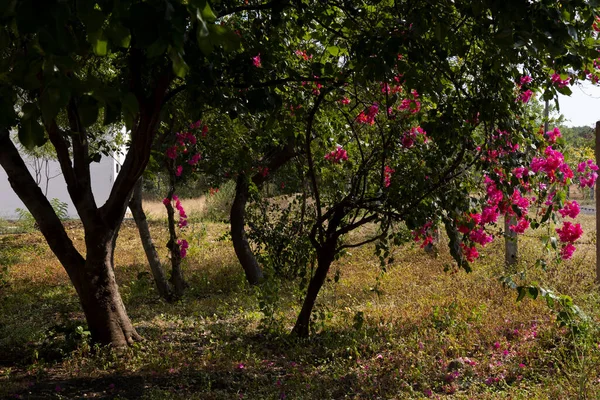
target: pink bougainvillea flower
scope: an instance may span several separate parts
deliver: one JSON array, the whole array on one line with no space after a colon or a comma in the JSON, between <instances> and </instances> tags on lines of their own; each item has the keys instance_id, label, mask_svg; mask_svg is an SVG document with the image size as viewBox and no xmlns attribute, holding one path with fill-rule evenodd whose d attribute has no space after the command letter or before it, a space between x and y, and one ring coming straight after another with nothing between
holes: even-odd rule
<instances>
[{"instance_id":1,"label":"pink bougainvillea flower","mask_svg":"<svg viewBox=\"0 0 600 400\"><path fill-rule=\"evenodd\" d=\"M173 159L173 160L177 158L177 147L175 146L171 146L173 147L169 147L166 151L166 156L171 159Z\"/></svg>"},{"instance_id":2,"label":"pink bougainvillea flower","mask_svg":"<svg viewBox=\"0 0 600 400\"><path fill-rule=\"evenodd\" d=\"M395 170L388 166L385 166L384 169L384 185L385 187L389 187L391 184L391 179L392 175L395 171Z\"/></svg>"},{"instance_id":3,"label":"pink bougainvillea flower","mask_svg":"<svg viewBox=\"0 0 600 400\"><path fill-rule=\"evenodd\" d=\"M560 75L561 74L555 73L551 76L551 79L552 83L560 88L566 87L569 83L571 78L569 77L565 78L567 79L562 79Z\"/></svg>"},{"instance_id":4,"label":"pink bougainvillea flower","mask_svg":"<svg viewBox=\"0 0 600 400\"><path fill-rule=\"evenodd\" d=\"M262 66L260 54L260 52L257 56L253 57L252 58L252 62L255 67L259 68L263 67Z\"/></svg>"},{"instance_id":5,"label":"pink bougainvillea flower","mask_svg":"<svg viewBox=\"0 0 600 400\"><path fill-rule=\"evenodd\" d=\"M532 82L532 80L531 76L527 75L520 77L520 84L523 85L528 84Z\"/></svg>"},{"instance_id":6,"label":"pink bougainvillea flower","mask_svg":"<svg viewBox=\"0 0 600 400\"><path fill-rule=\"evenodd\" d=\"M338 101L343 105L347 105L351 103L351 100L347 97L345 97Z\"/></svg>"},{"instance_id":7,"label":"pink bougainvillea flower","mask_svg":"<svg viewBox=\"0 0 600 400\"><path fill-rule=\"evenodd\" d=\"M333 163L340 163L343 161L347 161L348 159L347 151L342 148L343 147L338 145L336 149L325 155L325 159Z\"/></svg>"},{"instance_id":8,"label":"pink bougainvillea flower","mask_svg":"<svg viewBox=\"0 0 600 400\"><path fill-rule=\"evenodd\" d=\"M578 216L580 212L580 208L579 204L575 201L568 201L564 203L564 208L558 211L561 215L564 218L568 216L573 219L577 217Z\"/></svg>"},{"instance_id":9,"label":"pink bougainvillea flower","mask_svg":"<svg viewBox=\"0 0 600 400\"><path fill-rule=\"evenodd\" d=\"M508 228L516 233L520 233L520 234L524 233L527 228L529 228L530 224L529 220L525 218L520 218L522 219L519 219L516 225L512 225Z\"/></svg>"},{"instance_id":10,"label":"pink bougainvillea flower","mask_svg":"<svg viewBox=\"0 0 600 400\"><path fill-rule=\"evenodd\" d=\"M529 89L525 91L520 93L517 99L517 101L519 101L523 103L528 103L530 100L533 94L533 92Z\"/></svg>"},{"instance_id":11,"label":"pink bougainvillea flower","mask_svg":"<svg viewBox=\"0 0 600 400\"><path fill-rule=\"evenodd\" d=\"M461 243L461 247L463 251L463 255L464 255L468 262L472 262L479 257L479 254L477 250L474 246L469 247L463 243Z\"/></svg>"},{"instance_id":12,"label":"pink bougainvillea flower","mask_svg":"<svg viewBox=\"0 0 600 400\"><path fill-rule=\"evenodd\" d=\"M560 241L564 243L573 243L582 236L583 232L580 224L573 224L568 221L564 223L562 228L556 228L556 231L559 236Z\"/></svg>"},{"instance_id":13,"label":"pink bougainvillea flower","mask_svg":"<svg viewBox=\"0 0 600 400\"><path fill-rule=\"evenodd\" d=\"M558 138L562 136L560 131L559 128L556 127L551 131L546 132L546 137L547 137L549 142L553 144L554 143L555 143Z\"/></svg>"},{"instance_id":14,"label":"pink bougainvillea flower","mask_svg":"<svg viewBox=\"0 0 600 400\"><path fill-rule=\"evenodd\" d=\"M563 260L567 260L571 258L576 248L573 244L569 243L567 245L562 248L560 253Z\"/></svg>"},{"instance_id":15,"label":"pink bougainvillea flower","mask_svg":"<svg viewBox=\"0 0 600 400\"><path fill-rule=\"evenodd\" d=\"M185 258L187 254L187 250L189 247L187 240L183 239L179 239L178 238L177 243L180 249L180 256L181 258Z\"/></svg>"},{"instance_id":16,"label":"pink bougainvillea flower","mask_svg":"<svg viewBox=\"0 0 600 400\"><path fill-rule=\"evenodd\" d=\"M199 161L201 157L202 156L198 153L196 153L188 160L188 164L192 165L192 166L197 164Z\"/></svg>"},{"instance_id":17,"label":"pink bougainvillea flower","mask_svg":"<svg viewBox=\"0 0 600 400\"><path fill-rule=\"evenodd\" d=\"M175 175L178 177L180 177L181 176L183 171L183 167L180 165L176 167Z\"/></svg>"}]
</instances>

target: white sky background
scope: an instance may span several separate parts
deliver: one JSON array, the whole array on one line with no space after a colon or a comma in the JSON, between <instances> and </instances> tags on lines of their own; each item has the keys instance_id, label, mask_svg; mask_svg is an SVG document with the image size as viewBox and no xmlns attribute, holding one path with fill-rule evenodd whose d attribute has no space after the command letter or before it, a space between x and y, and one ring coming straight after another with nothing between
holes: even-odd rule
<instances>
[{"instance_id":1,"label":"white sky background","mask_svg":"<svg viewBox=\"0 0 600 400\"><path fill-rule=\"evenodd\" d=\"M596 121L600 121L600 85L592 85L587 81L583 83L576 85L570 87L572 91L572 96L567 96L559 95L559 105L560 109L559 113L565 117L565 126L595 126Z\"/></svg>"}]
</instances>

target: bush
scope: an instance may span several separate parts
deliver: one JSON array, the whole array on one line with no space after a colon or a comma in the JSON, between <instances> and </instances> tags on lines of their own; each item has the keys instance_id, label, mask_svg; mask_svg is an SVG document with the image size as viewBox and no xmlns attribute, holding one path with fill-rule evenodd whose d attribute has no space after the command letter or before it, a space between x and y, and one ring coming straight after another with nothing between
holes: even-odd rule
<instances>
[{"instance_id":1,"label":"bush","mask_svg":"<svg viewBox=\"0 0 600 400\"><path fill-rule=\"evenodd\" d=\"M235 195L235 181L228 181L216 189L211 188L206 198L206 207L205 218L215 222L224 222L228 224L230 211Z\"/></svg>"}]
</instances>

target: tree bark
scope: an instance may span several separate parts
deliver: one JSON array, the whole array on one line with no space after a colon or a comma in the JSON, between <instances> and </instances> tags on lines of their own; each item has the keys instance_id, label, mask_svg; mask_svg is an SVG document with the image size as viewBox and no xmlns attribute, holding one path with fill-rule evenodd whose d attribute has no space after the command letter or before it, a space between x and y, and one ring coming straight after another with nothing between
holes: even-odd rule
<instances>
[{"instance_id":1,"label":"tree bark","mask_svg":"<svg viewBox=\"0 0 600 400\"><path fill-rule=\"evenodd\" d=\"M173 292L157 252L151 236L146 216L142 206L142 179L140 179L134 188L133 194L129 204L130 209L139 232L140 238L159 294L163 298L168 301L173 301Z\"/></svg>"},{"instance_id":2,"label":"tree bark","mask_svg":"<svg viewBox=\"0 0 600 400\"><path fill-rule=\"evenodd\" d=\"M324 283L331 265L335 257L337 243L337 239L332 239L317 250L317 257L318 265L314 275L310 281L300 314L299 315L291 334L303 338L308 337L310 325L310 318L319 292Z\"/></svg>"},{"instance_id":3,"label":"tree bark","mask_svg":"<svg viewBox=\"0 0 600 400\"><path fill-rule=\"evenodd\" d=\"M114 273L114 262L113 258L116 233L89 232L85 241L94 245L88 246L88 253L84 268L73 269L69 274L78 293L93 341L103 345L110 345L114 347L124 347L142 339L135 329L127 314L124 304L120 295Z\"/></svg>"},{"instance_id":4,"label":"tree bark","mask_svg":"<svg viewBox=\"0 0 600 400\"><path fill-rule=\"evenodd\" d=\"M177 241L177 235L175 229L175 211L170 201L164 205L167 209L169 234L170 238L167 244L167 248L170 250L171 256L171 276L169 280L172 286L174 300L178 300L182 297L188 285L183 276L183 272L181 268L181 263L182 259L180 246ZM166 198L173 199L174 189L173 182L171 182L171 189Z\"/></svg>"},{"instance_id":5,"label":"tree bark","mask_svg":"<svg viewBox=\"0 0 600 400\"><path fill-rule=\"evenodd\" d=\"M247 281L252 285L260 283L263 278L263 273L256 260L248 242L245 232L245 209L249 194L248 181L245 174L240 173L237 179L236 186L236 194L230 210L230 220L232 241L236 255L245 273Z\"/></svg>"},{"instance_id":6,"label":"tree bark","mask_svg":"<svg viewBox=\"0 0 600 400\"><path fill-rule=\"evenodd\" d=\"M517 262L518 250L518 240L516 232L512 231L509 226L516 224L516 217L512 216L505 215L505 224L504 228L505 234L505 262L507 266L512 266Z\"/></svg>"}]
</instances>

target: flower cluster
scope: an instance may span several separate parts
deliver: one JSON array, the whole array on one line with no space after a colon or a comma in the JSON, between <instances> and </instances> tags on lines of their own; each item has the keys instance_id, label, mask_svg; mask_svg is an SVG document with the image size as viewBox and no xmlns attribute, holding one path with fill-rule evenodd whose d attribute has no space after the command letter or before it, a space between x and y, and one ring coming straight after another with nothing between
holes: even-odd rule
<instances>
[{"instance_id":1,"label":"flower cluster","mask_svg":"<svg viewBox=\"0 0 600 400\"><path fill-rule=\"evenodd\" d=\"M179 214L179 222L178 224L179 228L183 228L187 226L187 216L185 211L180 200L177 195L172 195L172 199L166 198L163 199L163 203L166 207L168 205L173 201L175 201L175 209L177 209Z\"/></svg>"},{"instance_id":2,"label":"flower cluster","mask_svg":"<svg viewBox=\"0 0 600 400\"><path fill-rule=\"evenodd\" d=\"M561 251L561 257L566 260L571 258L573 253L576 249L573 243L581 237L583 233L583 231L580 224L573 224L568 221L564 223L562 228L555 228L560 240L563 244Z\"/></svg>"},{"instance_id":3,"label":"flower cluster","mask_svg":"<svg viewBox=\"0 0 600 400\"><path fill-rule=\"evenodd\" d=\"M426 143L428 139L427 138L426 133L420 126L412 128L401 136L401 143L404 148L412 148L415 144L419 134L423 138L423 142Z\"/></svg>"},{"instance_id":4,"label":"flower cluster","mask_svg":"<svg viewBox=\"0 0 600 400\"><path fill-rule=\"evenodd\" d=\"M566 201L564 207L558 211L564 219L567 216L574 219L575 218L579 215L580 211L580 209L579 204L575 201Z\"/></svg>"},{"instance_id":5,"label":"flower cluster","mask_svg":"<svg viewBox=\"0 0 600 400\"><path fill-rule=\"evenodd\" d=\"M391 184L391 180L392 174L396 171L390 167L386 165L384 168L384 185L385 187L389 187Z\"/></svg>"},{"instance_id":6,"label":"flower cluster","mask_svg":"<svg viewBox=\"0 0 600 400\"><path fill-rule=\"evenodd\" d=\"M551 131L546 132L545 136L547 137L548 142L554 144L558 138L562 136L560 130L556 127Z\"/></svg>"},{"instance_id":7,"label":"flower cluster","mask_svg":"<svg viewBox=\"0 0 600 400\"><path fill-rule=\"evenodd\" d=\"M569 77L568 77L565 79L561 79L561 77L558 73L554 73L551 77L551 79L552 83L560 88L566 87L569 83L571 78Z\"/></svg>"},{"instance_id":8,"label":"flower cluster","mask_svg":"<svg viewBox=\"0 0 600 400\"><path fill-rule=\"evenodd\" d=\"M177 243L179 247L180 251L180 256L181 258L185 258L187 254L187 250L189 247L187 240L183 239L178 239Z\"/></svg>"},{"instance_id":9,"label":"flower cluster","mask_svg":"<svg viewBox=\"0 0 600 400\"><path fill-rule=\"evenodd\" d=\"M523 103L528 103L530 100L533 94L533 91L529 89L522 92L520 92L516 100L517 101L519 101Z\"/></svg>"},{"instance_id":10,"label":"flower cluster","mask_svg":"<svg viewBox=\"0 0 600 400\"><path fill-rule=\"evenodd\" d=\"M552 148L552 146L548 146L544 153L546 157L534 157L530 166L532 172L537 173L541 171L547 174L552 183L558 180L562 183L566 183L567 179L573 178L574 174L568 165L564 161L564 157L562 153ZM562 179L558 179L557 174L562 174Z\"/></svg>"},{"instance_id":11,"label":"flower cluster","mask_svg":"<svg viewBox=\"0 0 600 400\"><path fill-rule=\"evenodd\" d=\"M389 85L388 83L382 82L380 84L382 94L394 94L398 93L402 91L402 87L399 85ZM398 83L399 81L399 77L397 81Z\"/></svg>"},{"instance_id":12,"label":"flower cluster","mask_svg":"<svg viewBox=\"0 0 600 400\"><path fill-rule=\"evenodd\" d=\"M593 187L598 177L598 166L590 160L588 160L578 164L577 171L578 173L583 174L579 177L580 187Z\"/></svg>"},{"instance_id":13,"label":"flower cluster","mask_svg":"<svg viewBox=\"0 0 600 400\"><path fill-rule=\"evenodd\" d=\"M415 242L422 242L420 246L422 248L429 244L433 243L432 229L433 223L430 221L424 225L420 228L412 232L413 238Z\"/></svg>"},{"instance_id":14,"label":"flower cluster","mask_svg":"<svg viewBox=\"0 0 600 400\"><path fill-rule=\"evenodd\" d=\"M259 52L258 55L254 57L252 57L252 62L255 67L260 68L262 67L261 59L260 54Z\"/></svg>"},{"instance_id":15,"label":"flower cluster","mask_svg":"<svg viewBox=\"0 0 600 400\"><path fill-rule=\"evenodd\" d=\"M325 155L325 159L333 163L340 163L343 161L347 161L348 159L347 151L342 148L342 146L337 145L336 149Z\"/></svg>"},{"instance_id":16,"label":"flower cluster","mask_svg":"<svg viewBox=\"0 0 600 400\"><path fill-rule=\"evenodd\" d=\"M375 117L376 117L379 111L379 105L378 103L374 103L365 111L361 111L359 115L357 117L357 121L360 123L365 124L374 125L375 121Z\"/></svg>"},{"instance_id":17,"label":"flower cluster","mask_svg":"<svg viewBox=\"0 0 600 400\"><path fill-rule=\"evenodd\" d=\"M531 83L532 81L532 80L531 76L527 75L520 77L520 82L519 86L525 85Z\"/></svg>"},{"instance_id":18,"label":"flower cluster","mask_svg":"<svg viewBox=\"0 0 600 400\"><path fill-rule=\"evenodd\" d=\"M308 55L306 51L300 50L296 50L294 53L305 61L307 61L313 58L313 56L312 55Z\"/></svg>"},{"instance_id":19,"label":"flower cluster","mask_svg":"<svg viewBox=\"0 0 600 400\"><path fill-rule=\"evenodd\" d=\"M411 93L413 97L412 99L403 99L401 103L398 107L399 112L400 111L409 111L413 114L415 114L419 112L421 108L421 104L419 100L418 101L419 95L419 94L416 90L412 89Z\"/></svg>"},{"instance_id":20,"label":"flower cluster","mask_svg":"<svg viewBox=\"0 0 600 400\"><path fill-rule=\"evenodd\" d=\"M190 148L197 144L197 138L192 132L177 132L175 139L176 143L165 151L165 155L172 160L176 160L179 155L185 155L189 153ZM201 120L191 124L190 129L201 129L202 136L205 136L208 131L208 127L202 124ZM200 161L201 157L200 153L194 153L187 161L188 165L195 166ZM175 169L175 175L178 177L182 175L183 171L183 165L178 165Z\"/></svg>"}]
</instances>

